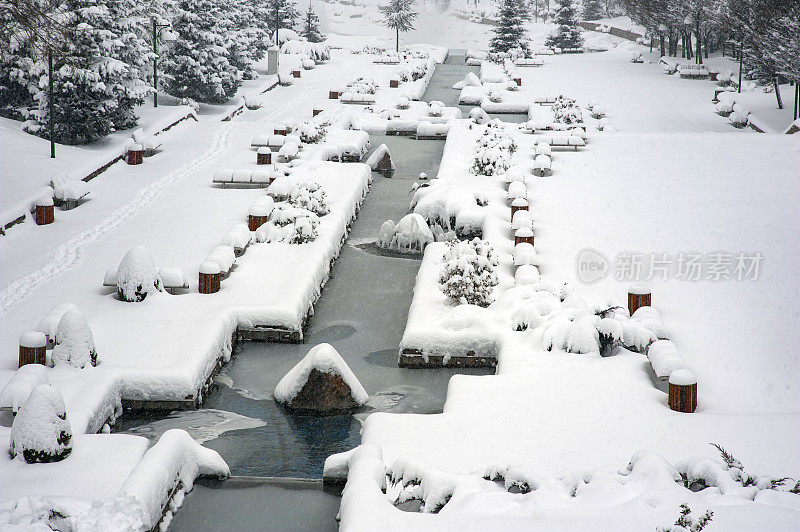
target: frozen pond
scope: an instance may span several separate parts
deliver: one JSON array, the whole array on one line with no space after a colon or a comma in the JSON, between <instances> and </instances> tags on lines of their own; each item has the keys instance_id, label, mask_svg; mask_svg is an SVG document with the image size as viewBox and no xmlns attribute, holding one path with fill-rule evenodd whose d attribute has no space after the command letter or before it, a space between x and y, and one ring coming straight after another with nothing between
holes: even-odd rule
<instances>
[{"instance_id":1,"label":"frozen pond","mask_svg":"<svg viewBox=\"0 0 800 532\"><path fill-rule=\"evenodd\" d=\"M448 380L455 373L487 374L493 369L410 369L397 367L398 348L404 329L420 259L378 252L372 245L384 220L399 221L408 211L411 187L422 171L435 178L445 141L419 141L406 137L372 135L373 149L384 142L390 148L397 170L391 179L375 173L372 187L353 226L310 321L304 344L239 343L232 361L223 368L200 411L165 413L125 414L115 430L147 436L154 440L169 428L183 428L204 445L219 451L236 476L320 478L325 457L351 448L359 444L361 420L372 411L426 413L442 412ZM279 380L317 343L328 342L338 350L371 396L367 406L357 414L321 418L291 415L273 401L272 393ZM465 67L462 56L455 55L436 70L425 96L427 101L438 99L452 105L459 95L450 86L476 67Z\"/></svg>"}]
</instances>

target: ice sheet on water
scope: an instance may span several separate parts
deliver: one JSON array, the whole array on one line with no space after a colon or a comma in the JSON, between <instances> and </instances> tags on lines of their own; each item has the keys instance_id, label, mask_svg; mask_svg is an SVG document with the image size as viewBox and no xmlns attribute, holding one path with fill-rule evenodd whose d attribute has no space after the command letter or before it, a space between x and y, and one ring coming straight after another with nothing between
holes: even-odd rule
<instances>
[{"instance_id":1,"label":"ice sheet on water","mask_svg":"<svg viewBox=\"0 0 800 532\"><path fill-rule=\"evenodd\" d=\"M178 428L186 430L198 443L203 443L214 439L227 431L256 428L266 425L265 421L221 410L211 409L203 409L199 410L174 412L165 418L129 429L127 432L146 437L152 441L156 440L167 430Z\"/></svg>"}]
</instances>

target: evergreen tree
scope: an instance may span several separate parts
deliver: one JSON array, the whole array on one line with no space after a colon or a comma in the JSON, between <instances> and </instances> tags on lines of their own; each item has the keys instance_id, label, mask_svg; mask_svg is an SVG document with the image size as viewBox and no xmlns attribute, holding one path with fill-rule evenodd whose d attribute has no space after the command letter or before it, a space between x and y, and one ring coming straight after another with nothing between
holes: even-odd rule
<instances>
[{"instance_id":1,"label":"evergreen tree","mask_svg":"<svg viewBox=\"0 0 800 532\"><path fill-rule=\"evenodd\" d=\"M513 49L522 49L526 54L528 51L528 44L525 35L526 31L524 27L524 22L530 19L530 13L527 4L522 0L504 0L500 10L500 18L499 23L494 30L495 34L490 43L490 51L494 53L503 53Z\"/></svg>"},{"instance_id":2,"label":"evergreen tree","mask_svg":"<svg viewBox=\"0 0 800 532\"><path fill-rule=\"evenodd\" d=\"M267 22L270 34L274 35L276 23L276 7L280 21L280 28L290 29L294 30L302 17L293 0L268 0L266 7L267 17Z\"/></svg>"},{"instance_id":3,"label":"evergreen tree","mask_svg":"<svg viewBox=\"0 0 800 532\"><path fill-rule=\"evenodd\" d=\"M545 45L552 48L569 49L581 48L583 45L583 38L578 27L575 9L571 0L559 0L559 8L556 13L554 20L556 28L546 40Z\"/></svg>"},{"instance_id":4,"label":"evergreen tree","mask_svg":"<svg viewBox=\"0 0 800 532\"><path fill-rule=\"evenodd\" d=\"M415 0L390 0L389 4L386 6L385 15L383 22L385 26L396 30L396 51L399 52L399 36L400 32L405 32L414 29L413 23L419 13L412 11Z\"/></svg>"},{"instance_id":5,"label":"evergreen tree","mask_svg":"<svg viewBox=\"0 0 800 532\"><path fill-rule=\"evenodd\" d=\"M307 39L310 42L318 43L324 41L324 37L319 30L319 19L313 9L311 2L309 1L308 9L304 21L304 26L301 35Z\"/></svg>"},{"instance_id":6,"label":"evergreen tree","mask_svg":"<svg viewBox=\"0 0 800 532\"><path fill-rule=\"evenodd\" d=\"M177 34L177 39L169 50L163 63L165 73L167 77L166 91L174 96L191 98L199 102L214 103L223 103L235 94L241 82L241 73L230 63L229 54L223 35L226 30L225 21L216 3L211 0L181 0L177 7L177 12L172 22L173 31Z\"/></svg>"},{"instance_id":7,"label":"evergreen tree","mask_svg":"<svg viewBox=\"0 0 800 532\"><path fill-rule=\"evenodd\" d=\"M581 16L583 20L597 20L605 17L603 6L601 0L583 0Z\"/></svg>"}]
</instances>

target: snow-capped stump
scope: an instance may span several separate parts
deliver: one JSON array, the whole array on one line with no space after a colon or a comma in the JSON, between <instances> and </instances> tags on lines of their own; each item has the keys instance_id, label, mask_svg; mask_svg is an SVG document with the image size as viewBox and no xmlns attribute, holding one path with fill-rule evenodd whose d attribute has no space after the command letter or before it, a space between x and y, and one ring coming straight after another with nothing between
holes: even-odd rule
<instances>
[{"instance_id":1,"label":"snow-capped stump","mask_svg":"<svg viewBox=\"0 0 800 532\"><path fill-rule=\"evenodd\" d=\"M292 71L292 76L295 78L300 78L301 76L301 70L297 69Z\"/></svg>"},{"instance_id":2,"label":"snow-capped stump","mask_svg":"<svg viewBox=\"0 0 800 532\"><path fill-rule=\"evenodd\" d=\"M220 289L220 284L221 272L218 264L214 262L206 261L199 266L199 293L204 294L210 294L218 292Z\"/></svg>"},{"instance_id":3,"label":"snow-capped stump","mask_svg":"<svg viewBox=\"0 0 800 532\"><path fill-rule=\"evenodd\" d=\"M523 210L528 212L529 208L529 203L527 199L521 198L517 198L512 201L511 206L511 215L512 219L516 212Z\"/></svg>"},{"instance_id":4,"label":"snow-capped stump","mask_svg":"<svg viewBox=\"0 0 800 532\"><path fill-rule=\"evenodd\" d=\"M516 86L522 86L522 81L521 77L513 77L512 79Z\"/></svg>"},{"instance_id":5,"label":"snow-capped stump","mask_svg":"<svg viewBox=\"0 0 800 532\"><path fill-rule=\"evenodd\" d=\"M390 78L389 84L390 88L398 88L400 83L400 82L399 78L392 78L391 80Z\"/></svg>"},{"instance_id":6,"label":"snow-capped stump","mask_svg":"<svg viewBox=\"0 0 800 532\"><path fill-rule=\"evenodd\" d=\"M265 206L258 204L250 205L248 212L248 227L250 231L255 231L262 225L267 222L270 213Z\"/></svg>"},{"instance_id":7,"label":"snow-capped stump","mask_svg":"<svg viewBox=\"0 0 800 532\"><path fill-rule=\"evenodd\" d=\"M649 345L646 352L649 360L657 378L661 380L667 380L672 373L680 369L686 369L685 363L674 343L668 340L658 340Z\"/></svg>"},{"instance_id":8,"label":"snow-capped stump","mask_svg":"<svg viewBox=\"0 0 800 532\"><path fill-rule=\"evenodd\" d=\"M63 314L69 310L77 309L77 306L73 303L60 303L53 306L39 322L37 326L37 331L41 332L46 335L48 341L52 346L57 328ZM116 281L116 270L114 277Z\"/></svg>"},{"instance_id":9,"label":"snow-capped stump","mask_svg":"<svg viewBox=\"0 0 800 532\"><path fill-rule=\"evenodd\" d=\"M316 117L317 116L323 112L323 109L319 108L316 108L312 109L312 117Z\"/></svg>"},{"instance_id":10,"label":"snow-capped stump","mask_svg":"<svg viewBox=\"0 0 800 532\"><path fill-rule=\"evenodd\" d=\"M271 164L272 153L270 147L259 147L257 153L257 165L266 165Z\"/></svg>"},{"instance_id":11,"label":"snow-capped stump","mask_svg":"<svg viewBox=\"0 0 800 532\"><path fill-rule=\"evenodd\" d=\"M128 251L117 268L116 280L117 292L120 300L130 302L139 302L144 300L148 294L163 291L162 282L150 253L142 246L135 246Z\"/></svg>"},{"instance_id":12,"label":"snow-capped stump","mask_svg":"<svg viewBox=\"0 0 800 532\"><path fill-rule=\"evenodd\" d=\"M96 366L98 362L98 357L95 346L92 332L85 318L79 310L73 309L64 313L57 328L54 340L54 346L52 354L52 359L54 366L67 364L82 369L88 365Z\"/></svg>"},{"instance_id":13,"label":"snow-capped stump","mask_svg":"<svg viewBox=\"0 0 800 532\"><path fill-rule=\"evenodd\" d=\"M38 331L31 331L22 334L19 339L19 363L18 368L28 364L37 364L46 365L46 355L47 337L42 333Z\"/></svg>"},{"instance_id":14,"label":"snow-capped stump","mask_svg":"<svg viewBox=\"0 0 800 532\"><path fill-rule=\"evenodd\" d=\"M143 160L144 150L143 145L136 143L130 145L127 149L126 156L126 160L127 164L131 165L135 165L142 164Z\"/></svg>"},{"instance_id":15,"label":"snow-capped stump","mask_svg":"<svg viewBox=\"0 0 800 532\"><path fill-rule=\"evenodd\" d=\"M651 306L651 290L643 284L633 284L629 286L628 295L628 308L632 317L638 308L645 306Z\"/></svg>"},{"instance_id":16,"label":"snow-capped stump","mask_svg":"<svg viewBox=\"0 0 800 532\"><path fill-rule=\"evenodd\" d=\"M339 91L334 90L330 90L329 93L329 99L334 100L338 99L340 94Z\"/></svg>"},{"instance_id":17,"label":"snow-capped stump","mask_svg":"<svg viewBox=\"0 0 800 532\"><path fill-rule=\"evenodd\" d=\"M697 380L691 371L687 369L677 369L670 374L669 379L668 404L671 410L684 413L693 413L697 406Z\"/></svg>"},{"instance_id":18,"label":"snow-capped stump","mask_svg":"<svg viewBox=\"0 0 800 532\"><path fill-rule=\"evenodd\" d=\"M515 246L521 243L527 243L534 246L534 236L533 232L531 228L526 226L519 229L515 231L514 238L514 242Z\"/></svg>"},{"instance_id":19,"label":"snow-capped stump","mask_svg":"<svg viewBox=\"0 0 800 532\"><path fill-rule=\"evenodd\" d=\"M28 398L18 411L11 428L10 447L10 454L13 459L19 455L28 463L44 463L61 461L69 455L72 450L72 435L70 423L67 419L64 402L60 393L50 384L41 384L32 390Z\"/></svg>"},{"instance_id":20,"label":"snow-capped stump","mask_svg":"<svg viewBox=\"0 0 800 532\"><path fill-rule=\"evenodd\" d=\"M278 136L286 136L287 134L287 129L284 127L275 127L277 128L273 128L273 135Z\"/></svg>"},{"instance_id":21,"label":"snow-capped stump","mask_svg":"<svg viewBox=\"0 0 800 532\"><path fill-rule=\"evenodd\" d=\"M0 394L0 409L6 409L15 415L19 409L27 400L32 390L39 385L48 383L48 370L44 365L38 364L29 364L22 367L13 375Z\"/></svg>"},{"instance_id":22,"label":"snow-capped stump","mask_svg":"<svg viewBox=\"0 0 800 532\"><path fill-rule=\"evenodd\" d=\"M37 225L47 225L54 222L54 201L52 196L45 195L38 198L35 202L34 220Z\"/></svg>"},{"instance_id":23,"label":"snow-capped stump","mask_svg":"<svg viewBox=\"0 0 800 532\"><path fill-rule=\"evenodd\" d=\"M354 410L366 403L369 396L363 387L337 351L330 344L322 343L312 348L305 357L284 376L275 388L274 394L275 400L294 412L319 416L340 414Z\"/></svg>"},{"instance_id":24,"label":"snow-capped stump","mask_svg":"<svg viewBox=\"0 0 800 532\"><path fill-rule=\"evenodd\" d=\"M395 170L395 166L391 158L391 155L388 148L385 144L381 144L366 161L366 163L373 171L381 173L387 177L391 177Z\"/></svg>"}]
</instances>

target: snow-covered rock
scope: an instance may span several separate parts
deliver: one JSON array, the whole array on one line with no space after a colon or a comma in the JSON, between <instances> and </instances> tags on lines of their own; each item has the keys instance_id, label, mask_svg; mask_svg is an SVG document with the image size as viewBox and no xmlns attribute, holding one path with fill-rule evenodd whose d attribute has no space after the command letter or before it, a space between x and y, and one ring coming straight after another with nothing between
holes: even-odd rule
<instances>
[{"instance_id":1,"label":"snow-covered rock","mask_svg":"<svg viewBox=\"0 0 800 532\"><path fill-rule=\"evenodd\" d=\"M427 245L435 240L433 234L426 221L421 215L414 213L410 213L402 218L397 224L392 227L392 233L388 245L383 245L385 241L385 237L388 237L389 225L385 222L381 227L381 235L380 242L383 247L404 253L421 253Z\"/></svg>"},{"instance_id":2,"label":"snow-covered rock","mask_svg":"<svg viewBox=\"0 0 800 532\"><path fill-rule=\"evenodd\" d=\"M381 144L370 156L365 163L372 169L372 171L384 173L386 175L390 175L395 171L395 166L393 162L388 148L385 144Z\"/></svg>"},{"instance_id":3,"label":"snow-covered rock","mask_svg":"<svg viewBox=\"0 0 800 532\"><path fill-rule=\"evenodd\" d=\"M68 456L72 450L72 433L70 424L67 419L65 405L61 394L52 386L48 384L40 384L33 389L25 402L19 409L11 427L10 448L11 457L21 456L27 463L48 462L56 462L62 460Z\"/></svg>"},{"instance_id":4,"label":"snow-covered rock","mask_svg":"<svg viewBox=\"0 0 800 532\"><path fill-rule=\"evenodd\" d=\"M294 410L307 411L323 415L354 409L366 403L369 397L361 384L339 354L330 344L322 343L312 348L305 357L284 376L275 388L274 394L275 400Z\"/></svg>"},{"instance_id":5,"label":"snow-covered rock","mask_svg":"<svg viewBox=\"0 0 800 532\"><path fill-rule=\"evenodd\" d=\"M453 89L460 90L467 86L475 86L480 87L482 84L478 76L471 72L469 72L462 81L455 83L452 87Z\"/></svg>"}]
</instances>

